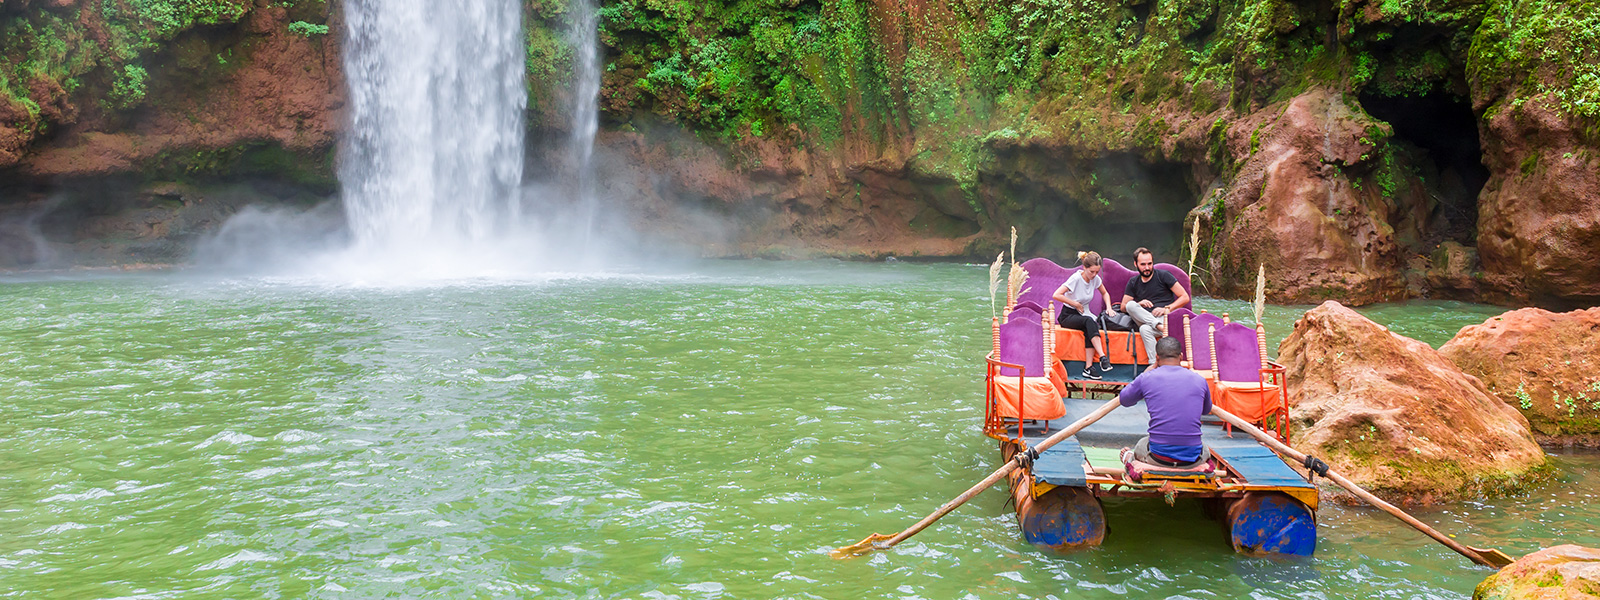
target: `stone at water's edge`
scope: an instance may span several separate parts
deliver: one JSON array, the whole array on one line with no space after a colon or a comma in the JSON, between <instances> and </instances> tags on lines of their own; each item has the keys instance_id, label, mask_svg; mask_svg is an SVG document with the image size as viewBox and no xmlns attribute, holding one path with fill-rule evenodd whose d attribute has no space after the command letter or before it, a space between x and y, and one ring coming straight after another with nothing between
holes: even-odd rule
<instances>
[{"instance_id":1,"label":"stone at water's edge","mask_svg":"<svg viewBox=\"0 0 1600 600\"><path fill-rule=\"evenodd\" d=\"M1488 393L1477 379L1460 371L1455 364L1423 342L1397 335L1337 302L1329 301L1307 312L1280 346L1280 361L1288 368L1286 389L1296 427L1293 445L1302 451L1324 458L1333 468L1374 493L1408 504L1439 502L1511 490L1546 463L1545 455L1535 442L1523 416Z\"/></svg>"},{"instance_id":2,"label":"stone at water's edge","mask_svg":"<svg viewBox=\"0 0 1600 600\"><path fill-rule=\"evenodd\" d=\"M1538 308L1523 308L1488 319L1483 324L1465 327L1452 339L1440 348L1440 352L1467 373L1480 379L1489 391L1508 405L1519 409L1543 441L1567 442L1585 445L1600 445L1600 307L1558 314Z\"/></svg>"},{"instance_id":3,"label":"stone at water's edge","mask_svg":"<svg viewBox=\"0 0 1600 600\"><path fill-rule=\"evenodd\" d=\"M1545 549L1522 557L1481 582L1474 591L1473 600L1556 600L1600 598L1600 550L1569 544Z\"/></svg>"}]
</instances>

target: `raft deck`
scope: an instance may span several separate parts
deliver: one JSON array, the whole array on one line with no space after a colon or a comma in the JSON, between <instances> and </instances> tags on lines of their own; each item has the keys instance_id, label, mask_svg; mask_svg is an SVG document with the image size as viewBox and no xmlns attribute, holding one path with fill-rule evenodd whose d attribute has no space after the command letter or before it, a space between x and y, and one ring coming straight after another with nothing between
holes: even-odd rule
<instances>
[{"instance_id":1,"label":"raft deck","mask_svg":"<svg viewBox=\"0 0 1600 600\"><path fill-rule=\"evenodd\" d=\"M1313 511L1317 506L1317 489L1267 447L1242 432L1227 433L1215 417L1207 416L1202 422L1203 439L1225 471L1213 480L1202 482L1169 481L1138 483L1127 480L1119 454L1121 448L1134 446L1148 431L1149 416L1144 403L1129 407L1120 407L1072 437L1046 450L1036 461L1032 470L1035 495L1041 494L1056 486L1086 487L1094 496L1154 496L1172 494L1179 496L1233 498L1254 491L1275 491L1282 492L1304 503ZM1098 408L1105 401L1069 397L1063 399L1066 415L1054 421L1025 424L1024 437L1031 447Z\"/></svg>"}]
</instances>

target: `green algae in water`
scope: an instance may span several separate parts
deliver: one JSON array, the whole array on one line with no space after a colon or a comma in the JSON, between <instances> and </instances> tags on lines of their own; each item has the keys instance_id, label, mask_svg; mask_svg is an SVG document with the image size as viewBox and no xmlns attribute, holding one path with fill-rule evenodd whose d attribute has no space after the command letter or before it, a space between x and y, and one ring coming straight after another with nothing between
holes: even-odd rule
<instances>
[{"instance_id":1,"label":"green algae in water","mask_svg":"<svg viewBox=\"0 0 1600 600\"><path fill-rule=\"evenodd\" d=\"M981 358L989 343L984 266L748 262L700 264L692 272L552 278L407 288L356 287L295 280L208 279L184 273L0 282L0 464L0 531L0 578L11 591L42 596L327 597L980 597L1465 597L1488 573L1375 511L1329 506L1320 513L1321 537L1315 560L1288 563L1235 556L1196 504L1108 500L1109 536L1101 549L1062 556L1023 544L1003 491L990 491L893 551L851 561L831 560L826 550L876 532L900 531L996 468L998 451L981 433ZM1519 497L1422 510L1419 518L1467 541L1523 553L1561 542L1600 546L1600 457L1557 456L1559 481ZM1420 328L1481 319L1483 307L1424 304L1414 317ZM1269 307L1269 328L1285 327L1303 308Z\"/></svg>"}]
</instances>

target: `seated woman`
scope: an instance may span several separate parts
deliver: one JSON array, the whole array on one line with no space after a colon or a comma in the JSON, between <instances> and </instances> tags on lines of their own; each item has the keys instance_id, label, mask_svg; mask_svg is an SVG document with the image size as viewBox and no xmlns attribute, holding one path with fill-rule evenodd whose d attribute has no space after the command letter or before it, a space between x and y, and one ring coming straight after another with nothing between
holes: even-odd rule
<instances>
[{"instance_id":1,"label":"seated woman","mask_svg":"<svg viewBox=\"0 0 1600 600\"><path fill-rule=\"evenodd\" d=\"M1111 299L1099 275L1102 268L1102 258L1097 252L1079 252L1079 258L1083 268L1073 275L1054 292L1053 298L1065 306L1057 320L1060 327L1084 331L1086 362L1082 375L1085 379L1098 380L1103 378L1096 370L1098 360L1098 371L1109 371L1111 366L1101 339L1098 315L1090 314L1090 304L1096 291L1103 297L1103 306L1111 307Z\"/></svg>"}]
</instances>

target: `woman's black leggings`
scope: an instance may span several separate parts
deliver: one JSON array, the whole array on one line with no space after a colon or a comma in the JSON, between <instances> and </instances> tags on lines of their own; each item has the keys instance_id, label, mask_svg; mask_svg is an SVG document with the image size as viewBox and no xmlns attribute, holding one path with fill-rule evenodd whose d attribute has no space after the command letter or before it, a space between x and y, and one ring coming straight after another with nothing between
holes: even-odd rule
<instances>
[{"instance_id":1,"label":"woman's black leggings","mask_svg":"<svg viewBox=\"0 0 1600 600\"><path fill-rule=\"evenodd\" d=\"M1067 311L1058 318L1058 323L1061 327L1083 331L1085 348L1093 348L1092 340L1099 335L1100 326L1097 319L1080 314L1074 311Z\"/></svg>"}]
</instances>

